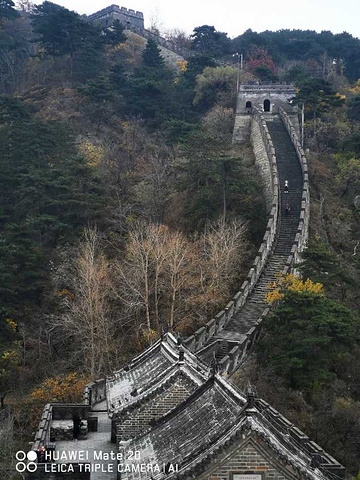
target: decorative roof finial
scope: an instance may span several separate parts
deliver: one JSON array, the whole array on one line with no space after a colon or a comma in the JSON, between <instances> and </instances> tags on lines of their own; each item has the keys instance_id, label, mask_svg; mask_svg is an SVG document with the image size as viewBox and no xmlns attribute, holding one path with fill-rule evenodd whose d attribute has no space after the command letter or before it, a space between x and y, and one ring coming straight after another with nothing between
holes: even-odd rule
<instances>
[{"instance_id":1,"label":"decorative roof finial","mask_svg":"<svg viewBox=\"0 0 360 480\"><path fill-rule=\"evenodd\" d=\"M246 389L247 405L247 409L251 409L254 408L256 396L255 388L249 382Z\"/></svg>"},{"instance_id":2,"label":"decorative roof finial","mask_svg":"<svg viewBox=\"0 0 360 480\"><path fill-rule=\"evenodd\" d=\"M218 373L220 369L218 359L217 361L216 352L215 350L213 353L213 359L211 363L211 376L214 377L215 377L216 373Z\"/></svg>"}]
</instances>

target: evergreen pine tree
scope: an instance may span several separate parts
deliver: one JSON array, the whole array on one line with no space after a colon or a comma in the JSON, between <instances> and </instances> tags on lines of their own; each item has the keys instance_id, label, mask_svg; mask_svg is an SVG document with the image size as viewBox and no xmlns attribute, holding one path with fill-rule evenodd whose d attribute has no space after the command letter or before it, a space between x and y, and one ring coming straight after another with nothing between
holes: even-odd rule
<instances>
[{"instance_id":1,"label":"evergreen pine tree","mask_svg":"<svg viewBox=\"0 0 360 480\"><path fill-rule=\"evenodd\" d=\"M162 69L165 64L164 59L161 55L161 51L154 39L149 38L147 44L144 50L142 55L143 61L144 66L158 69Z\"/></svg>"},{"instance_id":2,"label":"evergreen pine tree","mask_svg":"<svg viewBox=\"0 0 360 480\"><path fill-rule=\"evenodd\" d=\"M15 5L13 1L11 0L0 0L0 20L5 19L13 19L17 17L19 13L14 9Z\"/></svg>"},{"instance_id":3,"label":"evergreen pine tree","mask_svg":"<svg viewBox=\"0 0 360 480\"><path fill-rule=\"evenodd\" d=\"M95 219L101 205L100 196L101 191L99 182L93 175L85 160L77 154L74 142L66 126L59 123L44 123L34 119L23 105L17 100L0 96L0 158L1 162L0 179L0 258L0 302L6 315L25 311L40 305L42 293L48 279L49 252L60 243L73 240L77 234L91 219Z\"/></svg>"},{"instance_id":4,"label":"evergreen pine tree","mask_svg":"<svg viewBox=\"0 0 360 480\"><path fill-rule=\"evenodd\" d=\"M127 38L124 32L125 28L125 26L117 19L116 19L111 27L108 28L103 31L104 35L104 38L105 42L111 45L115 46L120 44L126 42Z\"/></svg>"}]
</instances>

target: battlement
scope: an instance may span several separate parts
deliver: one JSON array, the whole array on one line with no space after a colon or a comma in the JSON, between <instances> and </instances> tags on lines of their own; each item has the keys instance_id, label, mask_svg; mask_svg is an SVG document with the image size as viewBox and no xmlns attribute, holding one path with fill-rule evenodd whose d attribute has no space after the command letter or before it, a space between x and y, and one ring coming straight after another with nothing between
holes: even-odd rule
<instances>
[{"instance_id":1,"label":"battlement","mask_svg":"<svg viewBox=\"0 0 360 480\"><path fill-rule=\"evenodd\" d=\"M249 81L249 82L240 85L239 91L248 91L255 90L253 91L266 90L281 90L286 91L290 90L292 91L296 91L294 84L290 84L282 82L274 83L270 82L266 83L267 82L262 82L258 83Z\"/></svg>"},{"instance_id":2,"label":"battlement","mask_svg":"<svg viewBox=\"0 0 360 480\"><path fill-rule=\"evenodd\" d=\"M143 19L144 17L143 13L139 11L136 11L132 9L128 9L125 7L120 7L117 5L113 4L93 14L92 14L87 18L92 21L107 17L114 13L120 13L128 16L135 17Z\"/></svg>"}]
</instances>

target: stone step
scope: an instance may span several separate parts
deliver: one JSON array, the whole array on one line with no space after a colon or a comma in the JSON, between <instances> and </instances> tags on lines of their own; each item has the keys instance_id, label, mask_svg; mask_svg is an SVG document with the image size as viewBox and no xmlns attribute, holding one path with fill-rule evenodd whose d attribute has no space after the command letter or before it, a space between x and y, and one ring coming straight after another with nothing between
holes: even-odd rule
<instances>
[{"instance_id":1,"label":"stone step","mask_svg":"<svg viewBox=\"0 0 360 480\"><path fill-rule=\"evenodd\" d=\"M302 171L292 142L282 122L275 120L267 123L274 146L277 159L277 163L280 182L282 186L280 194L282 206L280 214L280 225L273 253L268 260L263 272L244 305L229 322L224 330L216 335L223 341L217 353L217 358L222 358L228 353L227 342L235 338L243 339L246 334L254 325L266 307L265 299L269 283L276 281L277 275L283 271L292 248L298 228L303 186ZM283 184L286 179L289 183L289 193L283 192ZM288 202L291 211L285 215L285 206Z\"/></svg>"}]
</instances>

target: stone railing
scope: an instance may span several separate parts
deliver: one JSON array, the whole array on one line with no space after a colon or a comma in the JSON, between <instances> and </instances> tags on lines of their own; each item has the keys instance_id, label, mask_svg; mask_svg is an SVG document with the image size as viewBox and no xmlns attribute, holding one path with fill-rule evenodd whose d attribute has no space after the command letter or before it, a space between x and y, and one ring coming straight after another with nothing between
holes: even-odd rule
<instances>
[{"instance_id":1,"label":"stone railing","mask_svg":"<svg viewBox=\"0 0 360 480\"><path fill-rule=\"evenodd\" d=\"M300 259L300 255L307 243L310 217L310 198L308 172L307 160L297 134L295 127L288 114L281 108L279 110L280 116L288 132L297 154L301 167L303 175L303 186L301 202L301 208L299 222L297 231L293 245L285 267L283 273L290 273L294 266Z\"/></svg>"},{"instance_id":2,"label":"stone railing","mask_svg":"<svg viewBox=\"0 0 360 480\"><path fill-rule=\"evenodd\" d=\"M50 404L46 404L43 410L40 422L39 423L38 428L36 432L34 442L32 445L32 450L39 451L42 445L44 445L50 442L50 430L53 412L52 413L53 406Z\"/></svg>"},{"instance_id":3,"label":"stone railing","mask_svg":"<svg viewBox=\"0 0 360 480\"><path fill-rule=\"evenodd\" d=\"M83 393L83 403L91 406L91 407L105 400L106 398L106 379L100 379L87 385L86 386Z\"/></svg>"},{"instance_id":4,"label":"stone railing","mask_svg":"<svg viewBox=\"0 0 360 480\"><path fill-rule=\"evenodd\" d=\"M76 413L81 412L81 417L85 417L88 410L93 406L106 399L106 379L101 379L85 386L82 403L69 404L67 403L52 403L46 404L43 410L42 416L37 429L34 442L32 445L32 450L39 451L41 446L50 442L50 433L51 423L54 418L71 418L74 410Z\"/></svg>"},{"instance_id":5,"label":"stone railing","mask_svg":"<svg viewBox=\"0 0 360 480\"><path fill-rule=\"evenodd\" d=\"M44 408L35 436L34 442L32 445L32 450L39 451L42 445L45 445L51 442L51 430L52 420L72 420L75 414L81 418L86 419L91 408L90 404L86 403L47 403Z\"/></svg>"},{"instance_id":6,"label":"stone railing","mask_svg":"<svg viewBox=\"0 0 360 480\"><path fill-rule=\"evenodd\" d=\"M260 334L260 327L263 320L269 313L270 308L266 307L261 315L254 323L253 327L247 332L242 341L233 342L225 340L218 340L208 345L202 352L207 348L210 350L218 345L220 346L223 342L227 342L230 347L229 353L220 360L218 364L218 371L225 375L229 375L234 372L247 356L252 349ZM232 342L233 344L231 349Z\"/></svg>"},{"instance_id":7,"label":"stone railing","mask_svg":"<svg viewBox=\"0 0 360 480\"><path fill-rule=\"evenodd\" d=\"M280 199L279 180L274 146L263 115L258 109L253 108L253 120L258 123L268 159L272 176L271 180L273 193L272 206L263 240L252 266L249 271L246 279L243 283L240 290L236 293L230 302L212 319L204 326L199 329L192 335L183 342L192 351L198 351L218 333L223 330L231 319L246 302L261 274L272 250L277 233L278 228L280 205ZM233 358L238 357L243 349L234 346L237 350L232 353ZM252 343L255 333L251 329L248 335L249 342L244 343Z\"/></svg>"},{"instance_id":8,"label":"stone railing","mask_svg":"<svg viewBox=\"0 0 360 480\"><path fill-rule=\"evenodd\" d=\"M279 110L280 116L294 145L301 166L303 177L303 187L298 228L292 248L282 274L290 273L295 265L300 259L300 255L307 241L310 215L310 200L307 161L297 135L296 130L288 114L281 107ZM232 348L229 353L219 362L221 372L228 374L233 373L246 356L256 342L260 332L259 326L262 320L268 313L270 309L266 308L262 314L260 319L257 320L252 328L247 333L245 340ZM258 110L255 114L258 115Z\"/></svg>"}]
</instances>

